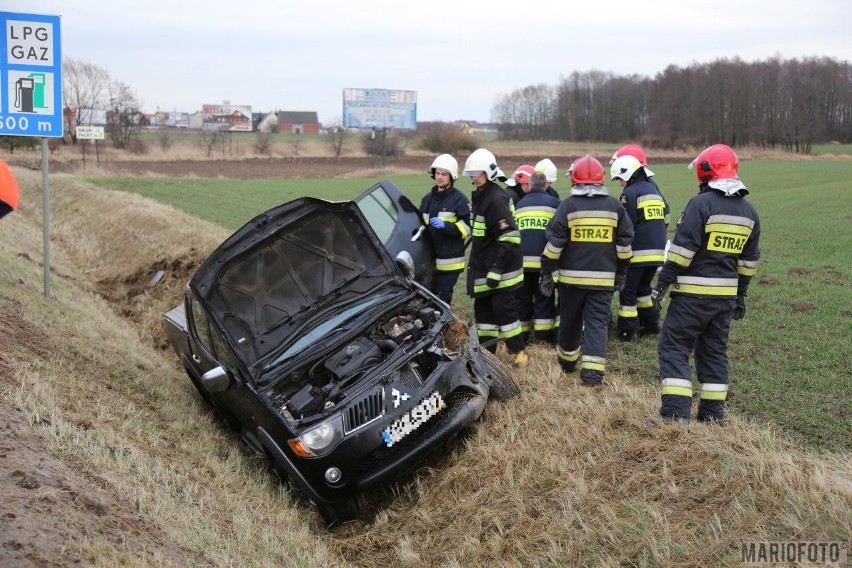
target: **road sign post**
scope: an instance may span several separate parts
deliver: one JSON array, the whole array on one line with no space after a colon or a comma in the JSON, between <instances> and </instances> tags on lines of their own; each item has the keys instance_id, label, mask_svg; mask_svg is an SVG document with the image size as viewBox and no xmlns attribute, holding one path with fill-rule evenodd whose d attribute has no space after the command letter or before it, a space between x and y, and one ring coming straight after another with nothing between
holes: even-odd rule
<instances>
[{"instance_id":1,"label":"road sign post","mask_svg":"<svg viewBox=\"0 0 852 568\"><path fill-rule=\"evenodd\" d=\"M50 268L48 150L46 137L63 137L62 70L60 16L6 12L0 12L0 26L4 35L4 42L0 51L0 135L42 137L42 145L44 272L44 295L50 299Z\"/></svg>"},{"instance_id":2,"label":"road sign post","mask_svg":"<svg viewBox=\"0 0 852 568\"><path fill-rule=\"evenodd\" d=\"M103 140L105 136L104 127L100 126L85 126L81 125L76 127L76 135L78 139L84 141L82 145L83 157L83 164L85 168L85 154L86 140L91 140L94 142L96 149L96 158L98 166L99 164L99 153L97 143L98 140Z\"/></svg>"}]
</instances>

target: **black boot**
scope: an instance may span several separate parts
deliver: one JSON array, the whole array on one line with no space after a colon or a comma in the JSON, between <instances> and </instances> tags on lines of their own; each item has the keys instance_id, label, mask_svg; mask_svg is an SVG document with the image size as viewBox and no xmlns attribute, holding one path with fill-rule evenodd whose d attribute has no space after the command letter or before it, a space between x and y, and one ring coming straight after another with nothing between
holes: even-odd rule
<instances>
[{"instance_id":1,"label":"black boot","mask_svg":"<svg viewBox=\"0 0 852 568\"><path fill-rule=\"evenodd\" d=\"M619 340L625 342L633 342L639 340L638 330L619 330L618 337Z\"/></svg>"},{"instance_id":2,"label":"black boot","mask_svg":"<svg viewBox=\"0 0 852 568\"><path fill-rule=\"evenodd\" d=\"M659 320L652 321L643 323L642 329L643 333L650 334L660 334L660 327Z\"/></svg>"}]
</instances>

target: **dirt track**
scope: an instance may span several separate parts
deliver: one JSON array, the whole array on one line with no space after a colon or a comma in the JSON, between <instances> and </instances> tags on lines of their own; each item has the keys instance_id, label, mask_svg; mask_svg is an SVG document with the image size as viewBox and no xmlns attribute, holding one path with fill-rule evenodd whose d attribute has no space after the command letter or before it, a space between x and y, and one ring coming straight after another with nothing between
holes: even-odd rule
<instances>
[{"instance_id":1,"label":"dirt track","mask_svg":"<svg viewBox=\"0 0 852 568\"><path fill-rule=\"evenodd\" d=\"M100 160L100 171L115 175L138 176L154 175L168 177L191 177L237 179L339 178L368 170L380 168L382 164L381 158L372 159L368 157L326 157L307 156L288 158L257 158L210 160ZM431 157L417 156L402 156L385 159L384 167L389 170L425 174L431 162ZM499 163L506 174L510 175L518 165L536 162L537 158L520 155L499 156ZM50 171L54 173L81 173L82 160L57 160L50 163ZM11 157L10 164L40 170L40 162L34 155L24 155ZM551 156L559 169L559 175L563 176L566 168L576 156ZM604 164L608 163L609 157L597 156ZM91 156L87 158L87 166L91 167L94 161ZM658 159L655 163L684 160Z\"/></svg>"},{"instance_id":2,"label":"dirt track","mask_svg":"<svg viewBox=\"0 0 852 568\"><path fill-rule=\"evenodd\" d=\"M135 161L101 161L101 170L133 176L156 175L171 177L187 176L211 178L247 179L337 178L368 169L381 168L382 158L373 159L366 157L299 157L295 158L254 158L237 160ZM431 158L420 156L385 158L385 169L426 173ZM51 166L51 172L79 172L80 162L59 162ZM520 164L530 161L529 157L510 157L503 159L506 164ZM508 173L513 171L514 166L510 166ZM568 162L567 156L560 163Z\"/></svg>"}]
</instances>

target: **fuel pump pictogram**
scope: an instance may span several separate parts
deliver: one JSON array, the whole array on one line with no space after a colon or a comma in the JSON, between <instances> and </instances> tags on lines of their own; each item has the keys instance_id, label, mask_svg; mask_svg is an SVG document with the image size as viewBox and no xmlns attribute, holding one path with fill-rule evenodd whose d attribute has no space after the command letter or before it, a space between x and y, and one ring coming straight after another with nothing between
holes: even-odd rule
<instances>
[{"instance_id":1,"label":"fuel pump pictogram","mask_svg":"<svg viewBox=\"0 0 852 568\"><path fill-rule=\"evenodd\" d=\"M38 109L45 109L45 73L31 73L26 77L21 77L15 81L15 96L13 106L20 112L33 113Z\"/></svg>"}]
</instances>

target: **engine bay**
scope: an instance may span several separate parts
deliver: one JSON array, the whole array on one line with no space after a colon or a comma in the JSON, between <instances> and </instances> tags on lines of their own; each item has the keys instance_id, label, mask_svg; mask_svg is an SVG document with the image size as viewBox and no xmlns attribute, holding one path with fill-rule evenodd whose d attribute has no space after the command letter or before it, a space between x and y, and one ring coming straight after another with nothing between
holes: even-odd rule
<instances>
[{"instance_id":1,"label":"engine bay","mask_svg":"<svg viewBox=\"0 0 852 568\"><path fill-rule=\"evenodd\" d=\"M442 316L442 311L421 297L392 312L384 314L365 328L363 332L335 346L332 350L292 371L287 380L280 381L268 391L271 402L286 418L298 420L317 414L329 412L345 401L359 385L361 379L370 376L373 371L401 348L415 344L431 334L437 335L427 349L422 349L411 359L399 367L387 370L387 380L401 380L416 387L432 373L440 361L453 359L459 353L448 348L444 339L445 325L439 330L432 329Z\"/></svg>"}]
</instances>

